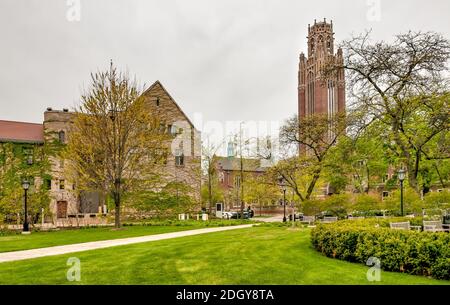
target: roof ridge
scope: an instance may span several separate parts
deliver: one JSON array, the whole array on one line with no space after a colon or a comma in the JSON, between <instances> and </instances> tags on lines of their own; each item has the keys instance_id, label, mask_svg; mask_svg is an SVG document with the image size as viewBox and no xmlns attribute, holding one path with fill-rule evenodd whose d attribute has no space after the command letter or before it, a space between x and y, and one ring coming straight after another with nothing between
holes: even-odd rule
<instances>
[{"instance_id":1,"label":"roof ridge","mask_svg":"<svg viewBox=\"0 0 450 305\"><path fill-rule=\"evenodd\" d=\"M27 122L20 121L4 120L0 120L0 122L18 123L23 124L41 125L43 125L43 123L39 123Z\"/></svg>"}]
</instances>

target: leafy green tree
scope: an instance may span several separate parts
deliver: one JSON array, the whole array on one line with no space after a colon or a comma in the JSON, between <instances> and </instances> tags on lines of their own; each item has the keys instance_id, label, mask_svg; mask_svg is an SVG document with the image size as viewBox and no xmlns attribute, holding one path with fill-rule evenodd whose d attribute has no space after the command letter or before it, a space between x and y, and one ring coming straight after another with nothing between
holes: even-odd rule
<instances>
[{"instance_id":1,"label":"leafy green tree","mask_svg":"<svg viewBox=\"0 0 450 305\"><path fill-rule=\"evenodd\" d=\"M406 165L409 183L416 191L420 192L419 176L424 158L449 158L448 149L444 155L429 157L428 149L433 140L449 130L449 110L448 61L450 57L450 42L440 34L429 32L409 32L404 34L397 35L394 42L371 42L369 33L351 38L341 43L345 53L344 64L330 62L323 71L323 77L327 77L343 68L347 71L347 83L355 102L353 106L366 114L366 125L376 121L384 124L386 132L386 139L389 143L388 147L398 156L398 162Z\"/></svg>"},{"instance_id":2,"label":"leafy green tree","mask_svg":"<svg viewBox=\"0 0 450 305\"><path fill-rule=\"evenodd\" d=\"M281 195L279 186L275 185L269 178L267 175L254 175L248 177L245 182L245 186L246 192L244 198L245 202L256 205L259 209L259 214L261 215L263 206L271 205L271 204L279 199Z\"/></svg>"},{"instance_id":3,"label":"leafy green tree","mask_svg":"<svg viewBox=\"0 0 450 305\"><path fill-rule=\"evenodd\" d=\"M309 200L318 183L333 148L341 137L345 134L347 126L350 121L348 116L343 113L338 113L332 116L325 114L315 114L299 118L295 116L287 120L280 130L280 142L287 151L293 147L297 148L299 152L298 156L292 157L286 157L273 167L272 172L272 178L277 179L280 177L284 178L288 186L292 188L301 201ZM305 183L306 180L306 188L301 188Z\"/></svg>"}]
</instances>

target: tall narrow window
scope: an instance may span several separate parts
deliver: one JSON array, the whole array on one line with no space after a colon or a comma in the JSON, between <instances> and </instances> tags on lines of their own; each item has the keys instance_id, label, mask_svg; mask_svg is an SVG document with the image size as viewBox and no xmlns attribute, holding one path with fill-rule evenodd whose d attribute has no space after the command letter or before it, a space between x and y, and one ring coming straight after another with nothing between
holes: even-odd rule
<instances>
[{"instance_id":1,"label":"tall narrow window","mask_svg":"<svg viewBox=\"0 0 450 305\"><path fill-rule=\"evenodd\" d=\"M314 93L314 74L311 70L308 74L307 80L308 82L308 95L306 111L307 114L313 114L314 112L314 98L315 100Z\"/></svg>"},{"instance_id":2,"label":"tall narrow window","mask_svg":"<svg viewBox=\"0 0 450 305\"><path fill-rule=\"evenodd\" d=\"M178 166L184 166L184 155L182 149L177 149L175 153L175 165Z\"/></svg>"},{"instance_id":3,"label":"tall narrow window","mask_svg":"<svg viewBox=\"0 0 450 305\"><path fill-rule=\"evenodd\" d=\"M240 187L241 182L241 178L240 176L236 176L235 179L235 187L238 188Z\"/></svg>"},{"instance_id":4,"label":"tall narrow window","mask_svg":"<svg viewBox=\"0 0 450 305\"><path fill-rule=\"evenodd\" d=\"M156 106L160 106L160 99L161 98L157 97L156 102Z\"/></svg>"},{"instance_id":5,"label":"tall narrow window","mask_svg":"<svg viewBox=\"0 0 450 305\"><path fill-rule=\"evenodd\" d=\"M63 131L59 131L58 138L59 136L59 142L64 143L65 143L65 132Z\"/></svg>"},{"instance_id":6,"label":"tall narrow window","mask_svg":"<svg viewBox=\"0 0 450 305\"><path fill-rule=\"evenodd\" d=\"M59 188L60 190L64 190L65 188L65 180L59 180Z\"/></svg>"}]
</instances>

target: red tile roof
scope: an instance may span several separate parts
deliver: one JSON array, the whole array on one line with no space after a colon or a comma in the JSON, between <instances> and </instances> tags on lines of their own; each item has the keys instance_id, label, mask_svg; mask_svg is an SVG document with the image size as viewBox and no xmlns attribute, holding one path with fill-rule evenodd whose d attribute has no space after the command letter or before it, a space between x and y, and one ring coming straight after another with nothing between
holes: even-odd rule
<instances>
[{"instance_id":1,"label":"red tile roof","mask_svg":"<svg viewBox=\"0 0 450 305\"><path fill-rule=\"evenodd\" d=\"M30 123L24 122L20 122L8 121L0 120L0 142L9 142L32 143L43 143L44 141L43 124Z\"/></svg>"}]
</instances>

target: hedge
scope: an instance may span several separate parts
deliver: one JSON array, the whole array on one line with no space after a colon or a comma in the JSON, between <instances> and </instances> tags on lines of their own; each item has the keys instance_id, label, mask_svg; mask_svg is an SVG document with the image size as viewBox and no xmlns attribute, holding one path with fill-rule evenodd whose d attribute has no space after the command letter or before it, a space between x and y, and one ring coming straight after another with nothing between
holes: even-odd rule
<instances>
[{"instance_id":1,"label":"hedge","mask_svg":"<svg viewBox=\"0 0 450 305\"><path fill-rule=\"evenodd\" d=\"M311 232L311 239L313 247L318 251L329 257L365 264L370 257L377 257L381 262L381 269L388 271L402 272L417 275L430 276L437 279L450 280L450 234L399 230L393 230L386 227L386 220L379 222L375 220L349 220L330 224L318 224Z\"/></svg>"}]
</instances>

